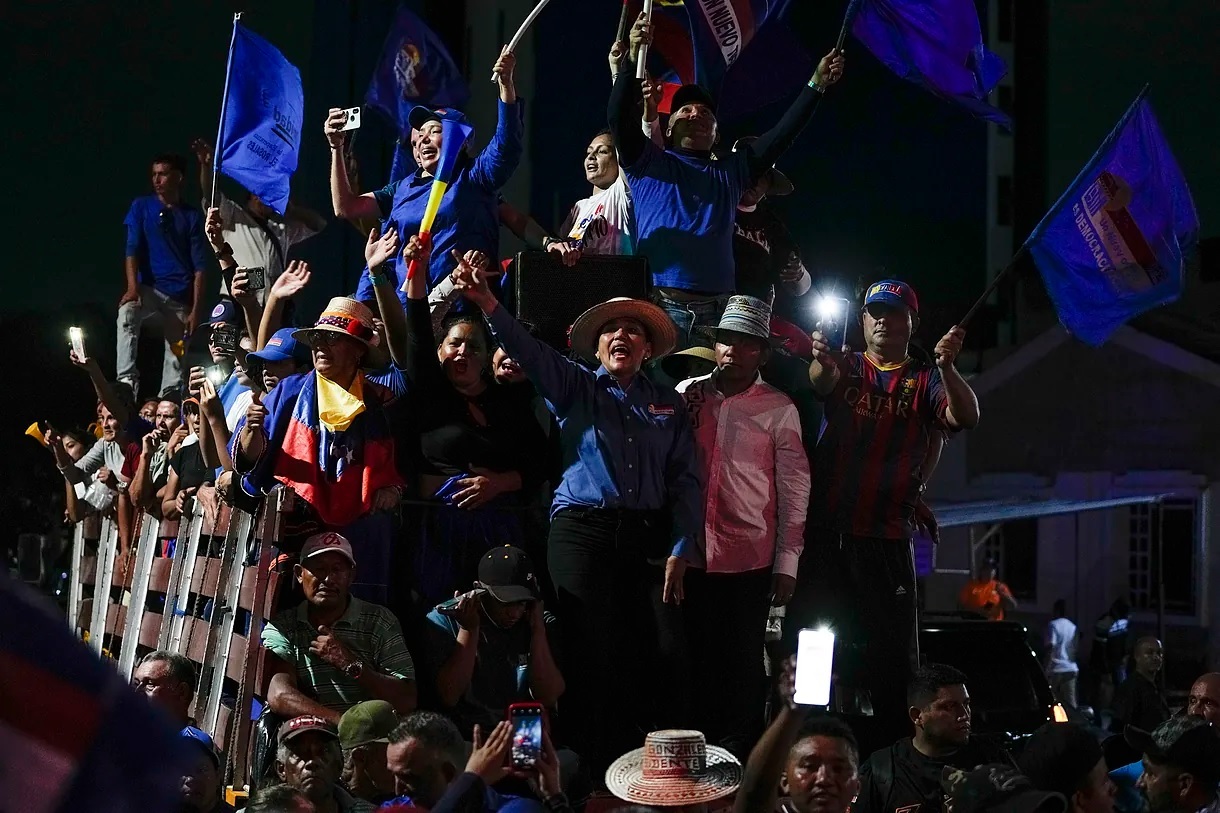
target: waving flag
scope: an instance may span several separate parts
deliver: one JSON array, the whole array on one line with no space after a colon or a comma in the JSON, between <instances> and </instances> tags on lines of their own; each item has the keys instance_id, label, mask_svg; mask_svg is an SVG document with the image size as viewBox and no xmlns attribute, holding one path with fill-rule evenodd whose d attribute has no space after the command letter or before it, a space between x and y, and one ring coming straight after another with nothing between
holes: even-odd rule
<instances>
[{"instance_id":1,"label":"waving flag","mask_svg":"<svg viewBox=\"0 0 1220 813\"><path fill-rule=\"evenodd\" d=\"M984 46L979 18L973 0L851 0L846 17L852 23L852 32L878 59L897 75L969 111L976 116L1011 129L1011 118L987 102L987 97L1008 70L1004 62Z\"/></svg>"},{"instance_id":2,"label":"waving flag","mask_svg":"<svg viewBox=\"0 0 1220 813\"><path fill-rule=\"evenodd\" d=\"M235 18L217 150L216 170L239 183L282 216L287 208L291 176L298 163L304 95L299 71L272 44L243 26Z\"/></svg>"},{"instance_id":3,"label":"waving flag","mask_svg":"<svg viewBox=\"0 0 1220 813\"><path fill-rule=\"evenodd\" d=\"M400 137L410 134L408 118L411 109L418 104L433 107L461 107L469 100L470 92L466 82L440 38L416 15L401 4L383 46L381 58L370 82L365 98L366 105L380 110L399 127Z\"/></svg>"},{"instance_id":4,"label":"waving flag","mask_svg":"<svg viewBox=\"0 0 1220 813\"><path fill-rule=\"evenodd\" d=\"M1084 342L1098 347L1125 321L1149 309L1177 300L1183 288L1184 256L1196 243L1199 223L1188 186L1145 97L1144 89L1081 173L1024 243L1041 273L1064 327Z\"/></svg>"}]
</instances>

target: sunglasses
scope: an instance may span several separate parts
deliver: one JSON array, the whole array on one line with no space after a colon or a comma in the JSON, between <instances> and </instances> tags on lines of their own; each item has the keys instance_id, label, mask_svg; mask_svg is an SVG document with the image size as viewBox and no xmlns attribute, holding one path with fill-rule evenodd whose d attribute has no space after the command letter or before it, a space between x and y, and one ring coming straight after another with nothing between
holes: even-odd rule
<instances>
[{"instance_id":1,"label":"sunglasses","mask_svg":"<svg viewBox=\"0 0 1220 813\"><path fill-rule=\"evenodd\" d=\"M306 335L305 341L311 348L324 347L332 347L336 345L341 344L344 339L349 338L346 334L342 334L334 331L320 330L311 330Z\"/></svg>"}]
</instances>

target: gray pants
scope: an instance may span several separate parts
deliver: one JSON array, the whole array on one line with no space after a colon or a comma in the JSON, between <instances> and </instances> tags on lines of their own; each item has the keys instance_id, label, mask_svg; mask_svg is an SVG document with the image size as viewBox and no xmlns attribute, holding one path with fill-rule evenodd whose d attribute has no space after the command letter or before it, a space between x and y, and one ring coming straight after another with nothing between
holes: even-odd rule
<instances>
[{"instance_id":1,"label":"gray pants","mask_svg":"<svg viewBox=\"0 0 1220 813\"><path fill-rule=\"evenodd\" d=\"M1048 677L1051 688L1056 700L1069 709L1075 709L1077 705L1077 673L1051 673Z\"/></svg>"},{"instance_id":2,"label":"gray pants","mask_svg":"<svg viewBox=\"0 0 1220 813\"><path fill-rule=\"evenodd\" d=\"M139 393L139 373L137 365L137 353L140 330L146 320L150 318L160 319L163 325L165 340L162 377L160 391L181 385L181 368L179 358L171 348L172 343L179 341L183 336L189 307L148 285L140 285L141 303L127 302L119 308L117 324L116 378L129 381L138 399Z\"/></svg>"}]
</instances>

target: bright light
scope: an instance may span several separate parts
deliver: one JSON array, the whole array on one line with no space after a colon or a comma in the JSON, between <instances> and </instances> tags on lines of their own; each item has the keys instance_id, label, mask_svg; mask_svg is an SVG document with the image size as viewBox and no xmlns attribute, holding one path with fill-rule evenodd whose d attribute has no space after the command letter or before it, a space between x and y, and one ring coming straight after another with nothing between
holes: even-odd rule
<instances>
[{"instance_id":1,"label":"bright light","mask_svg":"<svg viewBox=\"0 0 1220 813\"><path fill-rule=\"evenodd\" d=\"M844 300L831 296L820 296L815 303L815 311L819 321L833 321L842 317Z\"/></svg>"},{"instance_id":2,"label":"bright light","mask_svg":"<svg viewBox=\"0 0 1220 813\"><path fill-rule=\"evenodd\" d=\"M70 327L68 331L68 336L71 342L77 342L83 339L83 330L79 327Z\"/></svg>"},{"instance_id":3,"label":"bright light","mask_svg":"<svg viewBox=\"0 0 1220 813\"><path fill-rule=\"evenodd\" d=\"M798 643L794 701L799 705L829 706L832 680L835 633L826 627L815 629L804 629L799 632Z\"/></svg>"},{"instance_id":4,"label":"bright light","mask_svg":"<svg viewBox=\"0 0 1220 813\"><path fill-rule=\"evenodd\" d=\"M1069 717L1067 712L1063 705L1059 703L1057 703L1052 706L1052 714L1053 722L1058 723L1065 723L1069 722Z\"/></svg>"}]
</instances>

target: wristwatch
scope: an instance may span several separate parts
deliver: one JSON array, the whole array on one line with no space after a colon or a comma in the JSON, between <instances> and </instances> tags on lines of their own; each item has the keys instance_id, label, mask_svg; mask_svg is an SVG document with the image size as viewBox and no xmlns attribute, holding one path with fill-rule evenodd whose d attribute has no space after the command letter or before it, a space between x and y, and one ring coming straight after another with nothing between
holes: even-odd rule
<instances>
[{"instance_id":1,"label":"wristwatch","mask_svg":"<svg viewBox=\"0 0 1220 813\"><path fill-rule=\"evenodd\" d=\"M342 669L345 675L353 679L359 679L363 673L364 665L361 660L354 660Z\"/></svg>"}]
</instances>

